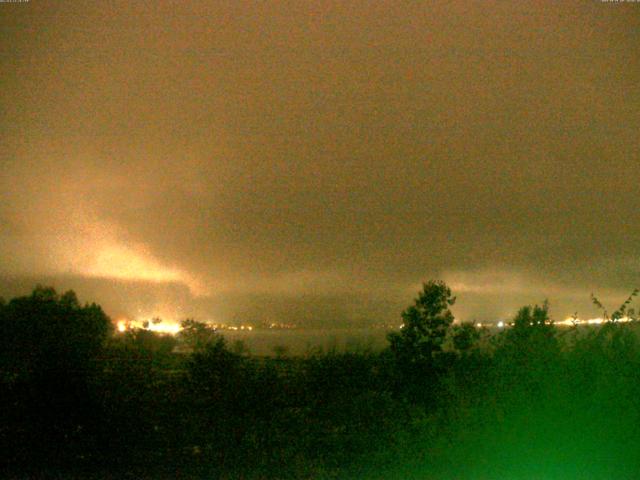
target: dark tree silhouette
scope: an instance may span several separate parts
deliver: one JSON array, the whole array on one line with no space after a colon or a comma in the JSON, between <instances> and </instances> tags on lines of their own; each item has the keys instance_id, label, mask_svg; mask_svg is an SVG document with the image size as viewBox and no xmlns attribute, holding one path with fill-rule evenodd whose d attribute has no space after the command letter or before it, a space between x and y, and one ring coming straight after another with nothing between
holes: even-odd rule
<instances>
[{"instance_id":1,"label":"dark tree silhouette","mask_svg":"<svg viewBox=\"0 0 640 480\"><path fill-rule=\"evenodd\" d=\"M629 307L633 300L640 292L640 290L636 288L632 292L622 304L609 316L608 311L596 296L592 292L591 297L592 303L602 311L602 318L606 321L616 322L626 316L627 317L632 320L637 320L635 309Z\"/></svg>"},{"instance_id":2,"label":"dark tree silhouette","mask_svg":"<svg viewBox=\"0 0 640 480\"><path fill-rule=\"evenodd\" d=\"M407 308L402 314L403 323L400 331L388 334L389 349L395 363L396 377L394 382L397 393L408 396L412 401L433 407L439 391L439 380L447 369L455 361L455 354L443 351L454 317L449 307L453 305L455 300L448 286L443 281L430 281L422 285L423 289L415 300L413 305Z\"/></svg>"},{"instance_id":3,"label":"dark tree silhouette","mask_svg":"<svg viewBox=\"0 0 640 480\"><path fill-rule=\"evenodd\" d=\"M83 369L89 360L96 356L113 329L111 321L98 305L92 303L81 307L74 291L69 291L59 296L53 288L37 286L30 296L14 298L0 310L0 350L2 354L2 369L6 372L11 372L22 380L55 370L69 374Z\"/></svg>"},{"instance_id":4,"label":"dark tree silhouette","mask_svg":"<svg viewBox=\"0 0 640 480\"><path fill-rule=\"evenodd\" d=\"M435 355L441 352L448 332L453 322L454 317L449 307L455 303L455 299L452 295L450 288L443 281L429 281L423 285L423 289L415 300L413 305L406 309L402 314L403 323L400 332L393 332L388 335L391 350L400 361L408 368L417 363L431 365Z\"/></svg>"},{"instance_id":5,"label":"dark tree silhouette","mask_svg":"<svg viewBox=\"0 0 640 480\"><path fill-rule=\"evenodd\" d=\"M273 346L272 350L275 355L277 359L281 359L285 358L288 352L288 348L287 346L278 344Z\"/></svg>"},{"instance_id":6,"label":"dark tree silhouette","mask_svg":"<svg viewBox=\"0 0 640 480\"><path fill-rule=\"evenodd\" d=\"M111 322L99 306L93 304L81 306L73 290L59 296L53 288L39 286L28 296L15 298L0 308L0 393L2 399L0 425L10 425L15 435L0 448L17 462L24 461L28 446L30 456L44 462L64 461L84 439L88 427L98 416L90 385L100 373L99 360L105 341L112 330Z\"/></svg>"},{"instance_id":7,"label":"dark tree silhouette","mask_svg":"<svg viewBox=\"0 0 640 480\"><path fill-rule=\"evenodd\" d=\"M51 288L37 287L31 295L0 303L0 467L7 478L134 478L224 478L229 480L271 478L495 478L498 471L526 478L561 472L567 478L585 477L558 468L592 463L607 473L588 478L635 478L639 467L640 434L635 427L640 417L640 345L636 322L610 322L563 331L552 324L547 304L522 307L505 328L491 338L472 324L453 324L451 290L442 282L427 282L412 305L402 313L403 329L389 335L390 347L379 352L369 349L340 352L337 346L300 357L275 348L275 356L252 356L239 342L228 347L223 336L208 324L188 319L178 339L139 328L110 336L111 324L98 305L81 305L73 291L59 295ZM635 293L609 319L631 317L629 306ZM180 340L191 348L173 349ZM540 470L541 463L550 465L552 469Z\"/></svg>"},{"instance_id":8,"label":"dark tree silhouette","mask_svg":"<svg viewBox=\"0 0 640 480\"><path fill-rule=\"evenodd\" d=\"M478 342L480 340L481 332L472 322L464 322L453 327L452 336L453 345L456 351L464 354L470 351Z\"/></svg>"},{"instance_id":9,"label":"dark tree silhouette","mask_svg":"<svg viewBox=\"0 0 640 480\"><path fill-rule=\"evenodd\" d=\"M549 316L548 310L549 308L548 303L545 301L542 306L525 306L520 309L514 318L512 327L506 333L507 340L512 343L519 349L523 351L539 348L545 345L555 344L555 338L556 330Z\"/></svg>"},{"instance_id":10,"label":"dark tree silhouette","mask_svg":"<svg viewBox=\"0 0 640 480\"><path fill-rule=\"evenodd\" d=\"M205 350L208 346L218 344L221 337L217 334L216 330L212 325L192 319L184 319L181 323L180 339L190 348L195 352Z\"/></svg>"}]
</instances>

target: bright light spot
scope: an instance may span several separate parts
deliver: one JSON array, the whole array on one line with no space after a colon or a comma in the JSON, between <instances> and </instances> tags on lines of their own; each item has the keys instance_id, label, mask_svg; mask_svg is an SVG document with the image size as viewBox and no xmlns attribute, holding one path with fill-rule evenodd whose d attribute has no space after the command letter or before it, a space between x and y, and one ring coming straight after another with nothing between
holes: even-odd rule
<instances>
[{"instance_id":1,"label":"bright light spot","mask_svg":"<svg viewBox=\"0 0 640 480\"><path fill-rule=\"evenodd\" d=\"M159 333L170 334L174 335L180 332L182 328L179 324L170 321L168 322L162 321L159 323L155 323L149 319L139 318L133 323L137 328L142 328L151 331Z\"/></svg>"},{"instance_id":2,"label":"bright light spot","mask_svg":"<svg viewBox=\"0 0 640 480\"><path fill-rule=\"evenodd\" d=\"M135 319L131 320L127 319L122 319L117 322L116 327L118 332L124 332L130 330L144 330L162 334L176 335L182 331L182 325L173 319L165 320L157 316L147 315L138 315ZM207 321L206 323L215 330L246 332L252 332L254 327L250 325L231 325L214 323Z\"/></svg>"},{"instance_id":3,"label":"bright light spot","mask_svg":"<svg viewBox=\"0 0 640 480\"><path fill-rule=\"evenodd\" d=\"M122 319L117 322L116 327L118 332L123 333L129 330L134 330L136 329L152 331L158 333L175 335L181 331L181 327L179 324L172 322L166 322L154 323L152 321L142 317L139 317L134 320Z\"/></svg>"},{"instance_id":4,"label":"bright light spot","mask_svg":"<svg viewBox=\"0 0 640 480\"><path fill-rule=\"evenodd\" d=\"M576 318L572 317L569 317L564 320L556 322L554 323L558 326L572 326L580 324L582 321Z\"/></svg>"},{"instance_id":5,"label":"bright light spot","mask_svg":"<svg viewBox=\"0 0 640 480\"><path fill-rule=\"evenodd\" d=\"M172 334L174 335L178 333L182 330L181 326L179 324L171 323L162 323L158 324L150 324L148 329L155 332L162 333Z\"/></svg>"},{"instance_id":6,"label":"bright light spot","mask_svg":"<svg viewBox=\"0 0 640 480\"><path fill-rule=\"evenodd\" d=\"M498 328L502 328L504 327L504 323L503 321L499 321L497 325Z\"/></svg>"},{"instance_id":7,"label":"bright light spot","mask_svg":"<svg viewBox=\"0 0 640 480\"><path fill-rule=\"evenodd\" d=\"M581 319L573 317L568 317L561 321L555 322L555 325L560 326L564 326L569 327L579 325L600 325L612 320L607 320L601 317L589 319ZM633 319L627 316L615 320L616 322L623 323L633 322Z\"/></svg>"}]
</instances>

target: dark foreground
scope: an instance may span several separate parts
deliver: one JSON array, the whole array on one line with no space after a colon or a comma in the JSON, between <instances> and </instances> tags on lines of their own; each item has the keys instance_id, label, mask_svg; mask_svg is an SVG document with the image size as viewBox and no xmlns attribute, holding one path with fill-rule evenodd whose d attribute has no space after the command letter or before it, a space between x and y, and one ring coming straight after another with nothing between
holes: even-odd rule
<instances>
[{"instance_id":1,"label":"dark foreground","mask_svg":"<svg viewBox=\"0 0 640 480\"><path fill-rule=\"evenodd\" d=\"M230 346L204 325L188 321L180 338L162 337L144 330L114 335L109 321L98 305L80 305L72 292L59 296L51 289L37 288L31 296L14 299L0 306L0 470L6 478L114 479L118 478L259 479L634 479L640 471L640 351L634 323L610 322L598 328L559 330L548 322L546 307L522 308L507 331L492 336L469 325L454 326L448 309L453 300L445 284L430 282L403 315L404 329L389 337L389 346L381 352L367 350L311 352L304 356L254 357L244 352L241 344ZM192 353L174 353L177 343Z\"/></svg>"}]
</instances>

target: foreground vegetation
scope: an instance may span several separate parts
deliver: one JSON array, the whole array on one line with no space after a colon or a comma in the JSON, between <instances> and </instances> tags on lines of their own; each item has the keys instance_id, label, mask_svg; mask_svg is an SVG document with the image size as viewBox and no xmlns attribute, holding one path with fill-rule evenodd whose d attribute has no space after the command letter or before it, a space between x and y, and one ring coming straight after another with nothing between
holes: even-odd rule
<instances>
[{"instance_id":1,"label":"foreground vegetation","mask_svg":"<svg viewBox=\"0 0 640 480\"><path fill-rule=\"evenodd\" d=\"M9 477L24 478L391 479L423 479L636 478L640 467L640 355L635 322L618 323L629 302L612 314L603 326L558 330L548 318L547 306L524 307L515 315L511 327L495 336L467 324L455 325L449 307L456 301L442 282L429 282L402 316L404 328L390 335L386 350L319 351L300 357L251 357L238 345L230 346L208 326L188 320L179 339L163 337L143 329L117 335L99 305L81 305L72 291L59 296L53 289L37 287L31 295L0 303L0 467ZM191 353L175 353L176 342L180 342Z\"/></svg>"}]
</instances>

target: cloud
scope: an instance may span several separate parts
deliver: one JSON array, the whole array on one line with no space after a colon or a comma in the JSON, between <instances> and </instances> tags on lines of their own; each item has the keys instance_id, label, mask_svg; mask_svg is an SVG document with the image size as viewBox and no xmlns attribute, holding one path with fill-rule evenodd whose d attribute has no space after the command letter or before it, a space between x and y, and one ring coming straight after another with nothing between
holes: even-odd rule
<instances>
[{"instance_id":1,"label":"cloud","mask_svg":"<svg viewBox=\"0 0 640 480\"><path fill-rule=\"evenodd\" d=\"M163 296L202 316L286 316L321 326L323 319L396 318L424 279L445 278L458 293L461 315L488 317L505 315L522 303L550 298L558 313L587 308L590 291L616 298L634 286L640 239L640 201L633 180L640 173L637 105L638 33L635 17L605 5L443 4L438 6L323 2L322 6L236 3L229 5L205 2L181 7L131 2L66 6L63 12L39 2L1 19L3 43L12 47L0 60L8 73L0 95L6 109L2 143L0 275L9 278L40 276L58 284L69 278L86 278L86 286L109 280L132 296L152 291L158 310L169 310ZM113 310L128 310L119 296ZM117 296L96 287L96 295Z\"/></svg>"}]
</instances>

